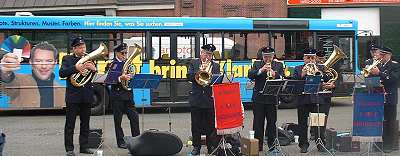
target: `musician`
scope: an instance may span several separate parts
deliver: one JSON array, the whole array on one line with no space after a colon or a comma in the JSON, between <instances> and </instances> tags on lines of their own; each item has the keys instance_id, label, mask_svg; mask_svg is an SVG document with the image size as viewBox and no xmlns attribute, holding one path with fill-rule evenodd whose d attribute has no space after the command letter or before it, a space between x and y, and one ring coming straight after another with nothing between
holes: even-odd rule
<instances>
[{"instance_id":1,"label":"musician","mask_svg":"<svg viewBox=\"0 0 400 156\"><path fill-rule=\"evenodd\" d=\"M377 67L371 69L371 76L379 76L384 88L385 92L384 115L383 139L383 152L390 152L396 149L394 137L397 133L398 129L395 129L397 113L398 89L397 90L400 77L400 64L397 62L392 60L392 49L388 47L383 46L375 49L381 55L377 58L381 59L381 63L377 65Z\"/></svg>"},{"instance_id":2,"label":"musician","mask_svg":"<svg viewBox=\"0 0 400 156\"><path fill-rule=\"evenodd\" d=\"M127 43L122 43L117 45L114 49L116 56L111 64L110 63L108 74L106 80L106 84L111 86L110 95L110 101L112 105L113 109L114 120L115 130L117 142L117 146L126 150L127 146L124 140L124 135L123 130L121 126L122 118L123 114L126 114L130 122L131 132L133 137L140 135L139 124L139 118L138 114L135 109L134 104L132 90L127 90L123 88L121 84L121 79L126 81L131 79L131 75L127 74L122 74L123 67L127 58Z\"/></svg>"},{"instance_id":3,"label":"musician","mask_svg":"<svg viewBox=\"0 0 400 156\"><path fill-rule=\"evenodd\" d=\"M373 64L374 60L378 60L382 59L383 56L381 52L377 46L375 45L371 45L371 49L370 50L372 57L372 58L366 60L365 62L365 66L368 66Z\"/></svg>"},{"instance_id":4,"label":"musician","mask_svg":"<svg viewBox=\"0 0 400 156\"><path fill-rule=\"evenodd\" d=\"M278 104L275 96L271 95L263 95L264 86L267 80L280 79L283 75L283 64L279 62L274 61L275 50L270 46L261 48L262 56L263 61L256 61L253 66L249 72L248 76L251 80L255 81L255 86L253 89L253 94L252 99L254 102L253 113L254 117L253 124L253 129L255 132L255 136L259 141L259 151L263 150L264 131L265 119L267 119L266 134L268 138L268 146L270 152L274 150L273 144L276 137L276 128L277 114L277 110L275 105Z\"/></svg>"},{"instance_id":5,"label":"musician","mask_svg":"<svg viewBox=\"0 0 400 156\"><path fill-rule=\"evenodd\" d=\"M214 107L212 95L212 89L210 85L203 86L198 84L196 80L196 74L201 70L205 71L207 67L210 68L212 74L220 74L220 65L212 61L213 53L217 48L212 44L206 44L201 47L200 58L193 61L189 68L188 77L189 80L192 84L192 90L189 96L189 101L191 109L191 123L192 139L194 148L191 153L193 155L199 155L201 148L201 134L206 134L206 137L208 153L211 153L217 145L217 138L215 126L215 120ZM211 83L213 83L216 81L216 77L213 76ZM207 66L209 63L210 67Z\"/></svg>"},{"instance_id":6,"label":"musician","mask_svg":"<svg viewBox=\"0 0 400 156\"><path fill-rule=\"evenodd\" d=\"M298 105L297 111L298 115L299 135L299 146L301 150L300 153L307 153L309 145L307 131L308 133L308 126L307 121L310 112L317 113L318 111L316 104L319 103L320 111L318 112L328 114L330 105L329 104L331 99L323 96L331 96L329 95L323 95L329 93L322 93L317 96L313 95L304 94L299 97L300 101ZM304 68L305 65L309 63L317 64L317 58L316 53L318 52L314 49L308 49L304 51L303 61L304 59L304 65L295 66L294 79L301 80L305 80L307 75L307 68ZM318 71L322 74L322 78L321 91L324 89L332 89L335 87L335 83L326 83L331 78L323 72L323 65L316 65ZM320 138L325 146L325 126L320 127ZM323 147L317 145L318 151L323 152ZM318 130L313 130L314 136L318 136ZM315 137L315 141L316 139L319 137ZM328 99L329 101L324 101Z\"/></svg>"},{"instance_id":7,"label":"musician","mask_svg":"<svg viewBox=\"0 0 400 156\"><path fill-rule=\"evenodd\" d=\"M73 74L78 73L82 73L86 70L96 71L96 68L93 62L88 62L84 64L75 64L85 55L86 49L86 45L84 41L83 37L78 37L73 40L71 44L73 55L67 55L63 57L62 65L59 71L59 76L62 78L66 78L67 83L65 99L66 103L66 118L64 138L65 144L65 148L68 156L75 156L74 152L73 137L75 125L76 117L78 114L81 121L80 126L79 145L80 143L80 153L92 154L95 152L88 148L89 123L90 117L90 104L93 100L93 87L90 82L80 87L76 87L72 85L70 79Z\"/></svg>"},{"instance_id":8,"label":"musician","mask_svg":"<svg viewBox=\"0 0 400 156\"><path fill-rule=\"evenodd\" d=\"M322 64L326 61L325 56L326 53L323 51L320 50L316 52L317 59L316 63L317 61L317 64Z\"/></svg>"}]
</instances>

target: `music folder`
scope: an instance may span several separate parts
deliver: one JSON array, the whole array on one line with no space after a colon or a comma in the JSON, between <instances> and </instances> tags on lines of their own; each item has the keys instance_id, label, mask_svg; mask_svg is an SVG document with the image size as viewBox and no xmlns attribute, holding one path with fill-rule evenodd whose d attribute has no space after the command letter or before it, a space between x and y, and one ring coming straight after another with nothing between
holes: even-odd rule
<instances>
[{"instance_id":1,"label":"music folder","mask_svg":"<svg viewBox=\"0 0 400 156\"><path fill-rule=\"evenodd\" d=\"M303 92L304 88L305 80L286 80L286 82L284 86L282 87L281 92L280 94L283 95L301 95Z\"/></svg>"},{"instance_id":2,"label":"music folder","mask_svg":"<svg viewBox=\"0 0 400 156\"><path fill-rule=\"evenodd\" d=\"M101 84L105 83L107 75L108 74L100 74L96 73L93 78L92 81L92 83L97 83Z\"/></svg>"},{"instance_id":3,"label":"music folder","mask_svg":"<svg viewBox=\"0 0 400 156\"><path fill-rule=\"evenodd\" d=\"M321 83L322 76L306 76L306 78L304 86L304 94L317 94L319 92L319 88Z\"/></svg>"},{"instance_id":4,"label":"music folder","mask_svg":"<svg viewBox=\"0 0 400 156\"><path fill-rule=\"evenodd\" d=\"M162 78L162 75L148 74L135 74L132 79L130 85L131 88L135 88L150 89L156 89L158 86Z\"/></svg>"}]
</instances>

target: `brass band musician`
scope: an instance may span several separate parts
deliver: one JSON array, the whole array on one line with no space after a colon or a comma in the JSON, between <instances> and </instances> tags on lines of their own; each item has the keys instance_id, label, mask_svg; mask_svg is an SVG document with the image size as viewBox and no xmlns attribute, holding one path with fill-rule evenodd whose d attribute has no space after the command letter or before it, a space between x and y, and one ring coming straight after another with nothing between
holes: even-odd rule
<instances>
[{"instance_id":1,"label":"brass band musician","mask_svg":"<svg viewBox=\"0 0 400 156\"><path fill-rule=\"evenodd\" d=\"M395 136L398 130L395 126L396 124L397 111L398 93L398 86L400 75L400 64L397 62L392 60L392 49L384 46L380 47L372 46L371 50L373 53L374 58L366 62L367 65L371 65L375 61L379 61L379 63L371 69L369 73L369 78L374 76L379 77L383 85L385 93L384 113L383 136L383 146L379 144L385 153L389 153L396 149L395 144Z\"/></svg>"},{"instance_id":2,"label":"brass band musician","mask_svg":"<svg viewBox=\"0 0 400 156\"><path fill-rule=\"evenodd\" d=\"M128 81L132 78L130 74L123 74L123 67L126 61L127 57L127 43L122 43L113 48L116 55L109 67L108 76L107 74L106 82L110 87L110 101L112 104L114 120L115 131L116 135L117 146L120 148L126 149L127 145L124 140L124 133L121 125L123 114L126 114L129 120L130 125L131 129L130 130L133 137L140 135L139 124L139 118L138 114L135 109L132 90L128 90L124 89L121 83L122 80Z\"/></svg>"},{"instance_id":3,"label":"brass band musician","mask_svg":"<svg viewBox=\"0 0 400 156\"><path fill-rule=\"evenodd\" d=\"M300 100L297 109L298 116L299 134L299 146L301 150L300 153L307 153L309 145L307 131L308 133L308 126L307 121L310 112L314 112L314 113L318 112L328 114L330 105L327 103L322 103L326 98L323 96L331 96L329 95L322 95L316 96L314 95L304 94L299 97ZM305 80L306 76L321 75L323 81L320 87L323 89L331 89L335 87L334 82L328 83L330 77L324 73L324 66L318 64L317 61L317 55L316 57L317 50L313 49L308 49L304 51L303 61L304 59L304 65L296 66L294 74L294 79ZM325 127L320 127L320 137L324 145L325 143ZM318 151L323 152L323 147L317 145ZM318 111L316 105L317 103L321 104ZM313 133L317 133L319 130L313 130ZM318 134L314 134L314 136L318 136ZM317 139L317 137L314 138Z\"/></svg>"},{"instance_id":4,"label":"brass band musician","mask_svg":"<svg viewBox=\"0 0 400 156\"><path fill-rule=\"evenodd\" d=\"M191 127L193 146L194 147L191 153L193 155L199 155L201 148L201 133L206 135L208 153L211 153L217 145L217 136L215 126L214 102L212 96L212 89L210 85L218 78L212 75L220 74L220 65L212 61L213 53L217 48L212 44L206 44L201 47L200 58L193 61L189 68L188 77L189 80L192 84L192 90L189 96L189 101L191 109Z\"/></svg>"},{"instance_id":5,"label":"brass band musician","mask_svg":"<svg viewBox=\"0 0 400 156\"><path fill-rule=\"evenodd\" d=\"M73 156L75 155L74 151L73 138L74 131L76 118L79 113L80 120L80 132L79 139L80 149L80 153L91 154L95 152L88 148L89 123L90 117L90 103L93 102L93 90L92 85L90 82L80 87L77 87L72 84L71 79L72 75L76 73L83 73L87 70L95 71L97 70L93 62L88 62L84 64L76 64L80 59L84 57L86 50L86 45L83 38L79 36L72 41L71 46L74 54L64 56L61 67L59 71L59 76L62 78L67 78L67 85L65 98L66 104L66 118L64 139L65 141L65 149L67 153L66 156Z\"/></svg>"},{"instance_id":6,"label":"brass band musician","mask_svg":"<svg viewBox=\"0 0 400 156\"><path fill-rule=\"evenodd\" d=\"M263 150L264 131L265 119L267 119L266 134L268 138L268 145L270 153L276 149L272 146L276 137L276 131L277 111L275 106L277 102L275 97L271 95L263 95L262 91L265 83L267 80L280 79L283 74L283 64L274 60L275 50L270 46L261 48L262 56L263 56L261 61L256 61L253 66L249 72L248 76L251 80L255 81L255 87L253 88L253 92L252 101L254 101L253 110L254 119L253 122L253 129L255 132L255 136L259 141L259 151Z\"/></svg>"}]
</instances>

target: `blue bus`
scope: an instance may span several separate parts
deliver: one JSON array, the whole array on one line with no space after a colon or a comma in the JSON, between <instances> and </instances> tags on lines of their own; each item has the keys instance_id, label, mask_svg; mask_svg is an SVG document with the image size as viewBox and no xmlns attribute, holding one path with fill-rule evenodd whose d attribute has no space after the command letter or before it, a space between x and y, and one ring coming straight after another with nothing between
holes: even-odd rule
<instances>
[{"instance_id":1,"label":"blue bus","mask_svg":"<svg viewBox=\"0 0 400 156\"><path fill-rule=\"evenodd\" d=\"M360 73L360 67L357 40L357 21L351 20L297 19L285 18L243 18L239 17L231 18L181 17L109 17L99 16L0 16L0 31L1 56L7 53L15 53L21 55L21 67L12 71L15 77L12 81L1 81L0 98L0 110L31 109L56 109L64 107L63 99L65 90L65 80L58 78L59 66L63 56L70 54L71 47L69 46L72 38L79 35L85 38L88 53L96 49L101 42L106 44L109 49L121 42L127 43L129 47L137 44L141 46L143 51L132 63L137 73L147 73L163 75L163 79L157 89L134 89L134 100L137 107L147 107L186 106L191 86L186 77L188 66L192 60L199 57L201 45L212 43L218 48L213 56L215 61L221 63L221 71L223 70L236 81L241 83L241 99L246 104L251 103L252 88L248 87L249 81L247 75L252 63L260 57L259 49L264 46L272 46L276 51L276 59L284 62L287 72L291 72L294 66L302 64L302 53L304 49L311 47L325 52L327 58L333 51L333 45L336 45L346 53L347 58L334 65L339 74L338 87L335 91L337 95L349 95L349 89L353 86L351 78ZM56 61L47 67L38 67L33 64L29 54L32 47L44 41L53 45L58 49ZM93 104L93 112L100 110L104 107L109 107L107 89L100 83L96 84L96 92ZM42 72L52 70L54 85L40 86L34 74L42 68ZM98 75L105 74L106 63L115 57L111 49L108 58L103 60L97 60ZM296 103L295 97L281 97L282 107L294 107ZM51 95L38 94L38 89L42 87L54 89ZM51 97L55 104L48 106L43 106L41 100L45 101L47 97ZM29 81L33 82L25 84Z\"/></svg>"}]
</instances>

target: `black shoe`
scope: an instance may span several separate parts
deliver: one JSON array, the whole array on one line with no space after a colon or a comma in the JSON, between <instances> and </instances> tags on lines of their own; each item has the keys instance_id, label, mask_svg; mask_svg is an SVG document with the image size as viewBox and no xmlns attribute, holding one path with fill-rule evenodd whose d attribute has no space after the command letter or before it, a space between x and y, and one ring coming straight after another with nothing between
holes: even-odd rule
<instances>
[{"instance_id":1,"label":"black shoe","mask_svg":"<svg viewBox=\"0 0 400 156\"><path fill-rule=\"evenodd\" d=\"M200 151L201 147L194 147L191 153L191 155L200 155Z\"/></svg>"},{"instance_id":2,"label":"black shoe","mask_svg":"<svg viewBox=\"0 0 400 156\"><path fill-rule=\"evenodd\" d=\"M301 147L301 148L300 152L303 153L307 153L308 151L308 147Z\"/></svg>"},{"instance_id":3,"label":"black shoe","mask_svg":"<svg viewBox=\"0 0 400 156\"><path fill-rule=\"evenodd\" d=\"M94 154L94 151L88 148L84 148L86 149L80 149L80 153L89 154Z\"/></svg>"},{"instance_id":4,"label":"black shoe","mask_svg":"<svg viewBox=\"0 0 400 156\"><path fill-rule=\"evenodd\" d=\"M383 149L384 154L385 153L390 153L394 151L391 149Z\"/></svg>"},{"instance_id":5,"label":"black shoe","mask_svg":"<svg viewBox=\"0 0 400 156\"><path fill-rule=\"evenodd\" d=\"M119 143L118 148L127 149L127 144L123 143L121 144L120 145Z\"/></svg>"},{"instance_id":6,"label":"black shoe","mask_svg":"<svg viewBox=\"0 0 400 156\"><path fill-rule=\"evenodd\" d=\"M75 156L75 153L72 151L67 151L66 156Z\"/></svg>"}]
</instances>

